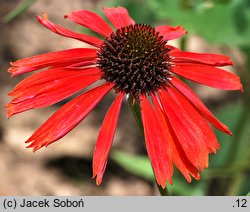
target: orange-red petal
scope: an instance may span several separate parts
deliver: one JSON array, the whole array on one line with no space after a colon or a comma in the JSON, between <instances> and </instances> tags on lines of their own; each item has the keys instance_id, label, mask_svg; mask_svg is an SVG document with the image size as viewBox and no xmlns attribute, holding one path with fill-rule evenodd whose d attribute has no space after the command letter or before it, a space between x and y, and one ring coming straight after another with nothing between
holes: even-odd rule
<instances>
[{"instance_id":1,"label":"orange-red petal","mask_svg":"<svg viewBox=\"0 0 250 212\"><path fill-rule=\"evenodd\" d=\"M196 108L214 127L221 131L230 135L232 135L232 134L228 127L219 121L209 110L203 103L199 98L187 85L177 78L175 77L173 77L171 81L170 81L172 85L174 85L182 94L186 96L186 97Z\"/></svg>"},{"instance_id":2,"label":"orange-red petal","mask_svg":"<svg viewBox=\"0 0 250 212\"><path fill-rule=\"evenodd\" d=\"M10 103L6 105L7 110L7 116L9 117L15 114L31 109L36 108L40 108L48 106L56 103L66 98L83 89L101 78L102 72L97 68L90 68L85 70L81 70L67 69L51 69L40 72L33 75L27 78L18 84L15 88L9 95L15 97Z\"/></svg>"},{"instance_id":3,"label":"orange-red petal","mask_svg":"<svg viewBox=\"0 0 250 212\"><path fill-rule=\"evenodd\" d=\"M78 11L74 11L71 13L65 16L65 18L69 18L70 20L79 24L83 26L88 28L93 31L96 32L105 37L107 37L113 32L112 28L108 25L104 19L97 15L97 14L87 10L80 10Z\"/></svg>"},{"instance_id":4,"label":"orange-red petal","mask_svg":"<svg viewBox=\"0 0 250 212\"><path fill-rule=\"evenodd\" d=\"M119 94L107 112L100 130L97 141L95 146L93 158L93 178L96 177L96 183L97 185L101 184L102 180L105 170L110 150L112 144L116 129L119 115L122 101L123 97L123 94Z\"/></svg>"},{"instance_id":5,"label":"orange-red petal","mask_svg":"<svg viewBox=\"0 0 250 212\"><path fill-rule=\"evenodd\" d=\"M176 64L172 66L171 71L190 80L209 86L225 90L242 90L242 85L238 76L234 74L224 70L210 66L196 64L192 64L184 63L182 64Z\"/></svg>"},{"instance_id":6,"label":"orange-red petal","mask_svg":"<svg viewBox=\"0 0 250 212\"><path fill-rule=\"evenodd\" d=\"M206 141L207 143L207 137L204 133L203 128L207 126L201 125L204 121L196 111L192 110L187 110L190 109L190 105L181 105L178 99L174 96L171 91L171 95L166 91L162 89L158 91L160 98L161 102L165 113L184 151L190 161L198 170L202 170L208 166L208 151Z\"/></svg>"},{"instance_id":7,"label":"orange-red petal","mask_svg":"<svg viewBox=\"0 0 250 212\"><path fill-rule=\"evenodd\" d=\"M37 150L44 146L47 146L52 143L58 140L64 136L68 133L86 117L99 102L103 97L114 85L106 83L93 89L85 93L84 93L70 101L63 106L55 113L25 142L30 144L27 148L33 148L33 152Z\"/></svg>"},{"instance_id":8,"label":"orange-red petal","mask_svg":"<svg viewBox=\"0 0 250 212\"><path fill-rule=\"evenodd\" d=\"M186 112L187 113L189 113L191 118L192 118L193 123L196 123L197 127L196 129L197 131L200 127L200 130L204 137L204 139L203 141L207 147L208 153L212 152L215 153L216 153L216 149L220 149L220 146L218 142L214 132L202 115L196 109L190 102L187 98L176 89L173 87L168 87L168 92L172 98L173 100L174 98Z\"/></svg>"},{"instance_id":9,"label":"orange-red petal","mask_svg":"<svg viewBox=\"0 0 250 212\"><path fill-rule=\"evenodd\" d=\"M103 7L104 12L107 17L116 29L130 25L134 25L135 23L135 21L130 17L128 12L126 8L120 6L116 8L113 8L115 7L109 8Z\"/></svg>"},{"instance_id":10,"label":"orange-red petal","mask_svg":"<svg viewBox=\"0 0 250 212\"><path fill-rule=\"evenodd\" d=\"M152 107L149 101L145 95L141 95L141 112L144 130L145 139L147 151L154 171L157 183L164 188L167 181L172 185L172 176L173 172L172 157L171 149L169 149L161 127L160 122L155 111Z\"/></svg>"},{"instance_id":11,"label":"orange-red petal","mask_svg":"<svg viewBox=\"0 0 250 212\"><path fill-rule=\"evenodd\" d=\"M73 38L84 42L94 46L97 47L99 47L103 42L102 40L92 36L87 35L74 32L58 25L53 23L47 19L47 16L45 12L43 12L42 15L43 15L42 17L38 16L37 17L39 22L47 28L57 34L67 37Z\"/></svg>"},{"instance_id":12,"label":"orange-red petal","mask_svg":"<svg viewBox=\"0 0 250 212\"><path fill-rule=\"evenodd\" d=\"M165 140L169 154L171 154L171 157L175 165L181 172L187 180L188 182L192 182L191 181L190 173L195 179L199 179L199 170L196 168L194 166L188 159L180 144L178 139L175 134L171 126L167 117L164 113L158 99L153 94L152 96L152 100L155 108L156 114L160 122L161 129L164 135Z\"/></svg>"},{"instance_id":13,"label":"orange-red petal","mask_svg":"<svg viewBox=\"0 0 250 212\"><path fill-rule=\"evenodd\" d=\"M159 35L164 37L162 38L165 40L169 40L176 39L185 35L187 32L182 26L172 27L174 26L165 25L163 26L159 26L155 28L158 33L159 31Z\"/></svg>"},{"instance_id":14,"label":"orange-red petal","mask_svg":"<svg viewBox=\"0 0 250 212\"><path fill-rule=\"evenodd\" d=\"M206 65L217 66L222 66L233 65L233 63L230 58L224 55L214 54L201 53L187 52L180 51L176 52L171 52L169 53L171 62L179 63L177 62L186 63L198 63Z\"/></svg>"},{"instance_id":15,"label":"orange-red petal","mask_svg":"<svg viewBox=\"0 0 250 212\"><path fill-rule=\"evenodd\" d=\"M29 72L43 68L53 66L59 66L63 64L67 63L67 65L74 64L80 62L86 61L93 60L97 57L97 51L96 49L86 48L73 48L75 49L64 50L55 52L51 52L34 56L15 61L16 62L11 62L12 67L8 70L13 75L11 76L15 76Z\"/></svg>"}]
</instances>

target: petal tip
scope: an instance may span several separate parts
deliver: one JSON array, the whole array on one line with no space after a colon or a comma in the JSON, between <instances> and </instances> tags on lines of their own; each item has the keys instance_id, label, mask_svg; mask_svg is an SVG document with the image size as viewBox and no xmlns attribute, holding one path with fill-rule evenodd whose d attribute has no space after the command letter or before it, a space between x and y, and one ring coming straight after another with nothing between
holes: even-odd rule
<instances>
[{"instance_id":1,"label":"petal tip","mask_svg":"<svg viewBox=\"0 0 250 212\"><path fill-rule=\"evenodd\" d=\"M241 83L240 90L243 94L244 90L243 85Z\"/></svg>"},{"instance_id":2,"label":"petal tip","mask_svg":"<svg viewBox=\"0 0 250 212\"><path fill-rule=\"evenodd\" d=\"M92 178L96 178L96 185L99 186L102 182L102 177L97 174L94 174Z\"/></svg>"},{"instance_id":3,"label":"petal tip","mask_svg":"<svg viewBox=\"0 0 250 212\"><path fill-rule=\"evenodd\" d=\"M228 61L228 65L229 65L233 66L234 64L234 63L230 58Z\"/></svg>"},{"instance_id":4,"label":"petal tip","mask_svg":"<svg viewBox=\"0 0 250 212\"><path fill-rule=\"evenodd\" d=\"M37 15L36 16L36 17L40 23L48 21L48 14L44 11L42 11L41 16Z\"/></svg>"},{"instance_id":5,"label":"petal tip","mask_svg":"<svg viewBox=\"0 0 250 212\"><path fill-rule=\"evenodd\" d=\"M42 16L43 20L46 20L44 21L48 20L48 14L44 11L42 11Z\"/></svg>"},{"instance_id":6,"label":"petal tip","mask_svg":"<svg viewBox=\"0 0 250 212\"><path fill-rule=\"evenodd\" d=\"M35 141L32 137L30 138L26 141L24 142L27 143L31 143L27 146L25 147L28 148L32 149L33 153L34 153L43 147L45 145L36 144L36 139Z\"/></svg>"},{"instance_id":7,"label":"petal tip","mask_svg":"<svg viewBox=\"0 0 250 212\"><path fill-rule=\"evenodd\" d=\"M34 147L32 142L31 144L30 144L27 146L26 147L27 149L34 148L32 150L34 154L38 149L38 147ZM26 140L25 143L28 143Z\"/></svg>"},{"instance_id":8,"label":"petal tip","mask_svg":"<svg viewBox=\"0 0 250 212\"><path fill-rule=\"evenodd\" d=\"M14 116L14 112L11 106L11 103L7 103L9 104L6 104L4 108L7 110L6 112L6 116L8 120L13 114Z\"/></svg>"},{"instance_id":9,"label":"petal tip","mask_svg":"<svg viewBox=\"0 0 250 212\"><path fill-rule=\"evenodd\" d=\"M175 29L179 31L181 34L182 32L182 36L186 34L188 34L188 32L184 27L179 25L180 26L176 26Z\"/></svg>"},{"instance_id":10,"label":"petal tip","mask_svg":"<svg viewBox=\"0 0 250 212\"><path fill-rule=\"evenodd\" d=\"M15 72L16 67L15 69L15 67L10 67L8 70L9 73L11 73L11 77L13 77ZM12 64L11 63L11 65L12 65Z\"/></svg>"},{"instance_id":11,"label":"petal tip","mask_svg":"<svg viewBox=\"0 0 250 212\"><path fill-rule=\"evenodd\" d=\"M7 112L6 114L6 118L9 119L11 118L9 117L13 116Z\"/></svg>"},{"instance_id":12,"label":"petal tip","mask_svg":"<svg viewBox=\"0 0 250 212\"><path fill-rule=\"evenodd\" d=\"M162 181L161 179L161 182L157 181L158 185L162 187L162 189L165 189L166 188L166 184L165 180Z\"/></svg>"}]
</instances>

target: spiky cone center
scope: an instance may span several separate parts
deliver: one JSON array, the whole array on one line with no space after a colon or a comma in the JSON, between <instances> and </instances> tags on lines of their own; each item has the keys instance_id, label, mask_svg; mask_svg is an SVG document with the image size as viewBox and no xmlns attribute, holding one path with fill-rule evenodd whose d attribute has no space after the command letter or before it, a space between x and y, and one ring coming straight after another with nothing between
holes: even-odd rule
<instances>
[{"instance_id":1,"label":"spiky cone center","mask_svg":"<svg viewBox=\"0 0 250 212\"><path fill-rule=\"evenodd\" d=\"M138 99L140 95L158 90L161 86L167 82L169 75L170 66L168 53L170 49L166 47L166 43L156 30L148 25L139 24L125 26L119 29L106 38L98 53L98 63L99 67L104 73L103 77L106 81L114 83L116 92L123 92L126 94L131 95L135 98Z\"/></svg>"}]
</instances>

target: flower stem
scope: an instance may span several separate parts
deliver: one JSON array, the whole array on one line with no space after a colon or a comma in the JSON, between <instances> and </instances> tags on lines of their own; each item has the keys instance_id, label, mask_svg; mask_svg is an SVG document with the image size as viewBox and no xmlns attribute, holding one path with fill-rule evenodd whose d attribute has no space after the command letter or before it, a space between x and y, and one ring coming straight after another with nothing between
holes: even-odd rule
<instances>
[{"instance_id":1,"label":"flower stem","mask_svg":"<svg viewBox=\"0 0 250 212\"><path fill-rule=\"evenodd\" d=\"M134 102L133 98L131 97L129 97L128 102L133 115L136 121L137 125L139 129L139 131L141 135L145 142L144 133L143 124L142 122L140 108L140 103L138 102Z\"/></svg>"},{"instance_id":2,"label":"flower stem","mask_svg":"<svg viewBox=\"0 0 250 212\"><path fill-rule=\"evenodd\" d=\"M128 102L133 115L135 119L139 129L141 135L144 141L144 145L145 143L145 139L143 125L141 116L140 103L136 101L134 102L133 98L131 97L129 97ZM157 187L161 196L168 196L169 194L167 188L168 187L163 188L155 181L157 185Z\"/></svg>"}]
</instances>

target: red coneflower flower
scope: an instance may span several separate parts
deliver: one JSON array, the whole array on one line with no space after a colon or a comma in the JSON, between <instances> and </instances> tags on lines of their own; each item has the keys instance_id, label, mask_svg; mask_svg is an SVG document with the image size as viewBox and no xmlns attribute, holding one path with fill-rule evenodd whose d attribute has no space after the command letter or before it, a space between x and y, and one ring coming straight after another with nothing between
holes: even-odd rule
<instances>
[{"instance_id":1,"label":"red coneflower flower","mask_svg":"<svg viewBox=\"0 0 250 212\"><path fill-rule=\"evenodd\" d=\"M243 90L238 76L216 67L221 66L232 65L232 61L227 56L214 54L205 54L185 52L167 44L168 40L175 39L185 35L186 31L183 27L159 26L154 28L148 25L135 23L124 7L117 8L103 8L105 14L116 30L113 30L99 15L87 10L75 11L65 17L103 36L103 40L95 37L74 32L55 24L48 20L45 12L42 17L38 16L39 22L52 31L60 35L76 39L92 45L94 48L78 48L38 55L13 62L9 72L14 76L46 68L40 72L36 73L19 83L9 95L13 97L12 101L6 105L8 117L30 109L45 107L56 103L72 95L101 79L103 84L82 94L65 104L42 125L26 142L35 151L56 141L65 135L84 119L108 92L113 89L117 96L107 113L104 119L95 147L93 159L93 175L96 179L97 184L101 183L106 166L109 152L112 144L122 101L125 96L126 101L129 97L140 103L141 113L147 150L155 175L158 184L165 188L167 181L172 184L173 164L178 168L190 183L192 175L195 179L199 179L199 173L208 166L208 155L220 147L209 123L219 130L230 135L230 130L211 113L192 90L174 75L175 74L204 85L226 90Z\"/></svg>"}]
</instances>

